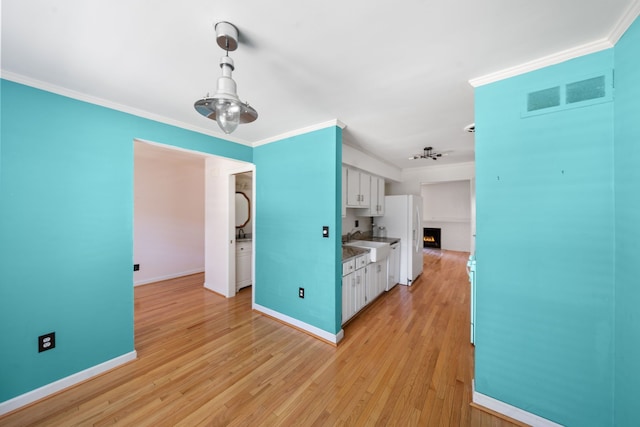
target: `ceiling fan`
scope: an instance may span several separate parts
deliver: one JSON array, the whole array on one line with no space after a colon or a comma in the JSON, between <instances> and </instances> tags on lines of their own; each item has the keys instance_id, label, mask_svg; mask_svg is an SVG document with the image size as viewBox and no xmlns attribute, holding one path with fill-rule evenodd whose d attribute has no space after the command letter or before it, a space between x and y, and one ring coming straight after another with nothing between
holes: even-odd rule
<instances>
[{"instance_id":1,"label":"ceiling fan","mask_svg":"<svg viewBox=\"0 0 640 427\"><path fill-rule=\"evenodd\" d=\"M449 153L437 153L433 151L433 147L426 147L423 149L423 153L416 154L408 158L411 160L420 159L429 159L436 160L444 155L446 155Z\"/></svg>"}]
</instances>

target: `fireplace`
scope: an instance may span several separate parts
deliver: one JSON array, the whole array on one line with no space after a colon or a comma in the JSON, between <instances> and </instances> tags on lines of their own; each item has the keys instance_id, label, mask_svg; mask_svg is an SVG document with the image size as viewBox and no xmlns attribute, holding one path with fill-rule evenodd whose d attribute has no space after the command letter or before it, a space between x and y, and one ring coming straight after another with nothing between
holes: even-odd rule
<instances>
[{"instance_id":1,"label":"fireplace","mask_svg":"<svg viewBox=\"0 0 640 427\"><path fill-rule=\"evenodd\" d=\"M423 248L434 248L441 249L441 228L423 228Z\"/></svg>"}]
</instances>

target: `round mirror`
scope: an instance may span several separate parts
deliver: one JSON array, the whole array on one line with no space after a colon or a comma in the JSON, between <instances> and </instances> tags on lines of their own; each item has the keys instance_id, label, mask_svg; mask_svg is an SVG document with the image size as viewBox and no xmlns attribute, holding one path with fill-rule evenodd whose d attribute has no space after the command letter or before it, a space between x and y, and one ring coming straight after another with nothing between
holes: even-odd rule
<instances>
[{"instance_id":1,"label":"round mirror","mask_svg":"<svg viewBox=\"0 0 640 427\"><path fill-rule=\"evenodd\" d=\"M235 224L236 228L241 228L247 225L250 219L250 201L246 194L242 192L235 192Z\"/></svg>"}]
</instances>

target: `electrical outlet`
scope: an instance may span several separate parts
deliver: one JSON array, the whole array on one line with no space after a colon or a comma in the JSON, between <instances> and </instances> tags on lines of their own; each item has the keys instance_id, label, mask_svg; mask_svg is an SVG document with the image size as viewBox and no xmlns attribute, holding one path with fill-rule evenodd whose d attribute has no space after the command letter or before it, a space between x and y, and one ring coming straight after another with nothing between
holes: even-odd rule
<instances>
[{"instance_id":1,"label":"electrical outlet","mask_svg":"<svg viewBox=\"0 0 640 427\"><path fill-rule=\"evenodd\" d=\"M38 351L41 352L49 350L55 348L55 332L52 332L47 334L39 336L38 339Z\"/></svg>"},{"instance_id":2,"label":"electrical outlet","mask_svg":"<svg viewBox=\"0 0 640 427\"><path fill-rule=\"evenodd\" d=\"M304 288L300 287L299 290L299 297L303 299L304 299Z\"/></svg>"},{"instance_id":3,"label":"electrical outlet","mask_svg":"<svg viewBox=\"0 0 640 427\"><path fill-rule=\"evenodd\" d=\"M140 269L140 264L134 264L133 267L133 271L139 271Z\"/></svg>"}]
</instances>

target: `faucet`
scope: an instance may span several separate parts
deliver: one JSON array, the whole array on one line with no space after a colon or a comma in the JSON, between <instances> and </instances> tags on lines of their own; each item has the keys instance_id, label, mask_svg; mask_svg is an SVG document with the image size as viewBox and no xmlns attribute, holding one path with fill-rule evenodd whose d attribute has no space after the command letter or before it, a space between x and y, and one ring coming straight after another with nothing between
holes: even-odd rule
<instances>
[{"instance_id":1,"label":"faucet","mask_svg":"<svg viewBox=\"0 0 640 427\"><path fill-rule=\"evenodd\" d=\"M356 235L361 236L361 231L356 229L352 229L350 233L349 231L346 235L346 241L348 242L352 241L350 240L356 236Z\"/></svg>"},{"instance_id":2,"label":"faucet","mask_svg":"<svg viewBox=\"0 0 640 427\"><path fill-rule=\"evenodd\" d=\"M239 228L238 231L238 237L236 237L240 239L245 237L245 233L243 229L241 228Z\"/></svg>"}]
</instances>

